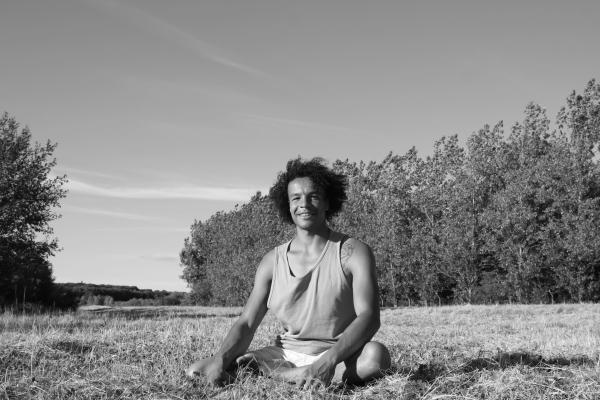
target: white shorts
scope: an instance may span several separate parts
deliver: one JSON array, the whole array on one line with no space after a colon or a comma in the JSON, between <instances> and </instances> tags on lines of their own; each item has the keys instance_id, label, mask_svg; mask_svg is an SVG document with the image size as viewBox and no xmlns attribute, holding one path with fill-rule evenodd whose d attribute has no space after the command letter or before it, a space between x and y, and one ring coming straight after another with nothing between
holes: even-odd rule
<instances>
[{"instance_id":1,"label":"white shorts","mask_svg":"<svg viewBox=\"0 0 600 400\"><path fill-rule=\"evenodd\" d=\"M326 351L313 355L309 355L286 349L276 346L270 346L248 352L253 355L260 368L270 371L276 370L280 367L301 367L309 365L313 363L321 357ZM336 367L333 379L334 382L341 382L345 369L345 365L342 361Z\"/></svg>"},{"instance_id":2,"label":"white shorts","mask_svg":"<svg viewBox=\"0 0 600 400\"><path fill-rule=\"evenodd\" d=\"M286 349L276 346L269 346L260 349L248 352L254 356L259 365L266 365L272 368L284 365L287 366L300 367L312 364L312 363L320 358L326 351L313 355L309 355Z\"/></svg>"}]
</instances>

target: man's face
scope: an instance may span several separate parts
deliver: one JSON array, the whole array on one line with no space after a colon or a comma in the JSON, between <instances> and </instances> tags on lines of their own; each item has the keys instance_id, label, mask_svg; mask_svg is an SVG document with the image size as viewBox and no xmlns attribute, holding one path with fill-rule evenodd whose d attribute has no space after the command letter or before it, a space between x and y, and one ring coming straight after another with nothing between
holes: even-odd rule
<instances>
[{"instance_id":1,"label":"man's face","mask_svg":"<svg viewBox=\"0 0 600 400\"><path fill-rule=\"evenodd\" d=\"M288 196L290 208L290 214L295 225L301 228L307 229L320 227L326 220L326 212L329 208L329 203L323 192L315 186L310 178L304 177L293 179L288 185Z\"/></svg>"}]
</instances>

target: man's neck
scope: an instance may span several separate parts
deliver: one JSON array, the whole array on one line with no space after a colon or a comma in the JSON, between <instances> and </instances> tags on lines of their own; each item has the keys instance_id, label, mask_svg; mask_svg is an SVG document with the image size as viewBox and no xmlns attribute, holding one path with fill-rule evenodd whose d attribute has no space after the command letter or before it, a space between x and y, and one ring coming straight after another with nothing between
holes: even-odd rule
<instances>
[{"instance_id":1,"label":"man's neck","mask_svg":"<svg viewBox=\"0 0 600 400\"><path fill-rule=\"evenodd\" d=\"M315 245L320 247L326 243L329 237L330 232L330 228L325 224L319 228L315 230L307 230L296 227L296 235L294 239L297 245L301 247L308 248L315 246Z\"/></svg>"}]
</instances>

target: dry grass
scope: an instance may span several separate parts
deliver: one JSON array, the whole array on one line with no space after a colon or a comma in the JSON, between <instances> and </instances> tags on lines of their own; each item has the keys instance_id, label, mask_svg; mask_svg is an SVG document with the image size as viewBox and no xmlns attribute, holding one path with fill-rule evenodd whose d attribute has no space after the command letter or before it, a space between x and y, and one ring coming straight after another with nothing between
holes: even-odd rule
<instances>
[{"instance_id":1,"label":"dry grass","mask_svg":"<svg viewBox=\"0 0 600 400\"><path fill-rule=\"evenodd\" d=\"M313 393L296 391L293 386L254 376L240 376L237 382L220 389L212 389L197 381L191 382L184 377L183 370L196 358L210 355L217 347L240 309L191 307L133 308L47 315L0 314L0 399L185 399L200 398L245 399L314 398L361 399L600 399L600 305L594 304L544 306L459 306L435 308L406 308L382 311L382 327L375 338L389 345L395 365L389 375L366 387L343 387L336 384L327 390ZM268 345L279 330L276 322L269 314L258 331L252 348Z\"/></svg>"}]
</instances>

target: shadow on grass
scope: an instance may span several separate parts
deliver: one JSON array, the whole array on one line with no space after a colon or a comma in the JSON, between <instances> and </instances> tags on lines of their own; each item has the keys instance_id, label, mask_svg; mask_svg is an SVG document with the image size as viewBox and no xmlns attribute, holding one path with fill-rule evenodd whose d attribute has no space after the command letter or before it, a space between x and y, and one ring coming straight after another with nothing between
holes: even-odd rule
<instances>
[{"instance_id":1,"label":"shadow on grass","mask_svg":"<svg viewBox=\"0 0 600 400\"><path fill-rule=\"evenodd\" d=\"M383 377L378 378L363 384L355 384L344 382L334 382L328 389L328 393L342 397L356 395L360 394L372 387L377 385L381 382L385 383L384 378L395 375L407 376L411 373L412 369L407 367L393 366L385 372ZM393 388L387 388L389 389L393 391Z\"/></svg>"},{"instance_id":2,"label":"shadow on grass","mask_svg":"<svg viewBox=\"0 0 600 400\"><path fill-rule=\"evenodd\" d=\"M81 355L89 353L93 350L93 346L88 344L82 343L77 341L62 340L54 342L50 345L53 349L72 354L77 355Z\"/></svg>"},{"instance_id":3,"label":"shadow on grass","mask_svg":"<svg viewBox=\"0 0 600 400\"><path fill-rule=\"evenodd\" d=\"M29 353L15 349L6 349L6 351L0 351L0 370L3 375L6 374L12 370L17 371L30 366L31 355Z\"/></svg>"},{"instance_id":4,"label":"shadow on grass","mask_svg":"<svg viewBox=\"0 0 600 400\"><path fill-rule=\"evenodd\" d=\"M58 340L47 343L47 347L42 347L30 349L10 348L0 349L0 372L2 375L11 374L25 370L30 371L37 366L42 358L49 359L65 359L61 353L66 353L76 356L84 356L93 351L93 345L77 341L65 340ZM58 352L48 352L47 348Z\"/></svg>"},{"instance_id":5,"label":"shadow on grass","mask_svg":"<svg viewBox=\"0 0 600 400\"><path fill-rule=\"evenodd\" d=\"M421 364L415 369L410 372L408 379L412 381L419 381L432 382L439 377L445 375L455 373L465 373L484 370L500 370L519 365L533 367L551 369L558 366L592 366L597 365L595 361L586 356L561 357L545 358L540 355L524 352L500 352L494 357L482 357L471 360L467 362L458 368L450 369L441 363L432 362L425 364Z\"/></svg>"},{"instance_id":6,"label":"shadow on grass","mask_svg":"<svg viewBox=\"0 0 600 400\"><path fill-rule=\"evenodd\" d=\"M193 319L198 319L219 317L228 318L238 317L241 313L192 313L182 313L165 311L160 309L154 310L146 308L142 308L140 309L105 309L84 311L85 313L93 315L100 315L121 318L128 320L137 320L141 319L150 320L166 320L174 318Z\"/></svg>"}]
</instances>

